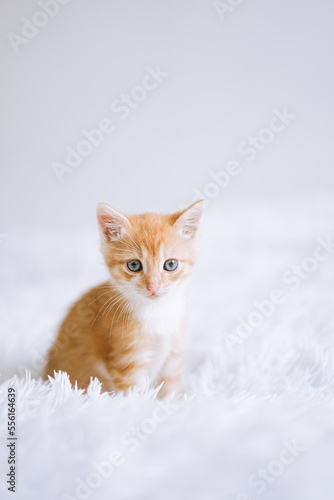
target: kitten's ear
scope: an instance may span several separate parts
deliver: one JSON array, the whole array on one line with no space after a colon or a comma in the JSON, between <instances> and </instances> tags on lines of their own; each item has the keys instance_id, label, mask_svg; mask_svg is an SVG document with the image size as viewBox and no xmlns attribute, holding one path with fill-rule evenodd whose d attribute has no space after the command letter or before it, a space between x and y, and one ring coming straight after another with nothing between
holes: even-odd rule
<instances>
[{"instance_id":1,"label":"kitten's ear","mask_svg":"<svg viewBox=\"0 0 334 500\"><path fill-rule=\"evenodd\" d=\"M205 205L205 200L199 200L184 210L175 214L173 214L172 218L173 222L180 232L180 234L186 238L191 239L195 237L200 224L200 222Z\"/></svg>"},{"instance_id":2,"label":"kitten's ear","mask_svg":"<svg viewBox=\"0 0 334 500\"><path fill-rule=\"evenodd\" d=\"M105 238L108 242L120 238L122 234L129 225L129 221L125 216L108 205L103 203L99 203L97 207L97 216L100 228L101 236Z\"/></svg>"}]
</instances>

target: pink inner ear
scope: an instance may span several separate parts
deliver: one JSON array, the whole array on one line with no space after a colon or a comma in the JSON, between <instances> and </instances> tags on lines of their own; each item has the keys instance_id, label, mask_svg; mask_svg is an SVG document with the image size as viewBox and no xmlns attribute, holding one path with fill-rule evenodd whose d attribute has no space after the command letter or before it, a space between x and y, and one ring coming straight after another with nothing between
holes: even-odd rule
<instances>
[{"instance_id":1,"label":"pink inner ear","mask_svg":"<svg viewBox=\"0 0 334 500\"><path fill-rule=\"evenodd\" d=\"M196 203L189 208L180 216L178 220L181 227L181 232L185 237L189 238L193 238L198 230L202 214L203 208L203 203L199 202L200 203Z\"/></svg>"},{"instance_id":2,"label":"pink inner ear","mask_svg":"<svg viewBox=\"0 0 334 500\"><path fill-rule=\"evenodd\" d=\"M97 211L97 216L100 227L101 232L108 240L112 240L117 239L121 236L123 229L129 224L128 219L124 215L120 213L108 206L104 204L99 204Z\"/></svg>"},{"instance_id":3,"label":"pink inner ear","mask_svg":"<svg viewBox=\"0 0 334 500\"><path fill-rule=\"evenodd\" d=\"M111 217L106 214L99 214L98 217L99 222L104 235L107 236L111 235L110 234L110 227Z\"/></svg>"}]
</instances>

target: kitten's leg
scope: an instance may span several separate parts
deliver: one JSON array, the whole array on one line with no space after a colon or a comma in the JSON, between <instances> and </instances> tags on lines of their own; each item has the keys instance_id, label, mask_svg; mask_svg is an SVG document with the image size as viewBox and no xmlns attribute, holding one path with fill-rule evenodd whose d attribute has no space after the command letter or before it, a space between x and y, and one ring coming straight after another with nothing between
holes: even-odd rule
<instances>
[{"instance_id":1,"label":"kitten's leg","mask_svg":"<svg viewBox=\"0 0 334 500\"><path fill-rule=\"evenodd\" d=\"M114 388L113 382L104 364L100 363L96 365L95 370L95 377L102 383L101 392L111 392L115 389Z\"/></svg>"},{"instance_id":2,"label":"kitten's leg","mask_svg":"<svg viewBox=\"0 0 334 500\"><path fill-rule=\"evenodd\" d=\"M147 370L145 366L134 363L130 363L130 364L122 366L122 365L115 368L114 366L112 370L109 370L110 375L114 389L114 390L119 391L127 392L131 388L136 387L139 391L143 391L149 388L149 381L148 374Z\"/></svg>"},{"instance_id":3,"label":"kitten's leg","mask_svg":"<svg viewBox=\"0 0 334 500\"><path fill-rule=\"evenodd\" d=\"M168 393L173 392L180 394L182 390L182 375L183 359L181 351L172 351L169 356L165 362L161 371L159 383L164 382L164 384L160 390L159 395L160 398L165 397Z\"/></svg>"},{"instance_id":4,"label":"kitten's leg","mask_svg":"<svg viewBox=\"0 0 334 500\"><path fill-rule=\"evenodd\" d=\"M115 391L127 392L131 388L136 387L139 391L143 391L149 387L148 368L151 358L151 342L149 337L142 335L136 324L135 324L123 332L123 325L119 324L115 329L113 333L112 341L110 345L111 349L108 354L106 361L106 366L108 374L111 379Z\"/></svg>"}]
</instances>

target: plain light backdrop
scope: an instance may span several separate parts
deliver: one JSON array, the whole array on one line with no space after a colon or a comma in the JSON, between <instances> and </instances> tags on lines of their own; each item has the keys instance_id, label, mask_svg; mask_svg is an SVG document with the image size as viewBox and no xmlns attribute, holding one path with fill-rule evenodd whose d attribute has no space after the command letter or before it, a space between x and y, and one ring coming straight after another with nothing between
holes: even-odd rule
<instances>
[{"instance_id":1,"label":"plain light backdrop","mask_svg":"<svg viewBox=\"0 0 334 500\"><path fill-rule=\"evenodd\" d=\"M204 219L202 246L190 290L190 318L185 367L185 387L190 397L181 399L169 421L158 425L125 463L90 498L162 500L174 498L220 500L256 497L260 483L268 487L261 500L333 500L333 479L334 255L333 248L334 204L333 148L334 112L334 0L191 0L0 0L0 53L2 72L0 82L0 346L0 386L6 402L8 385L18 387L19 434L17 500L56 500L65 492L73 496L79 478L86 481L98 462L102 465L113 450L120 450L123 432L141 428L154 415L156 402L150 397L99 398L94 388L87 396L67 389L64 378L51 385L38 381L46 361L45 356L70 305L87 289L109 278L100 250L95 211L97 202L107 202L123 212L174 211L206 192L210 199ZM82 131L95 129L104 118L112 119L116 128L60 183L51 165L64 161L67 147L74 148L84 139ZM167 75L124 120L109 107L130 92L139 94L148 69L158 67ZM221 174L230 161L238 162L240 171L224 189L213 182L212 172ZM278 461L284 441L306 448L291 466ZM256 135L268 142L251 162L240 151ZM277 113L294 115L289 124L274 133L267 128ZM270 470L272 485L258 479L262 470ZM320 238L331 243L315 260ZM36 31L30 21L45 24ZM7 489L0 481L1 500ZM18 42L24 29L29 38ZM273 296L284 297L274 305Z\"/></svg>"},{"instance_id":2,"label":"plain light backdrop","mask_svg":"<svg viewBox=\"0 0 334 500\"><path fill-rule=\"evenodd\" d=\"M47 0L1 0L1 43L2 77L0 81L1 116L1 139L0 232L5 233L23 227L27 229L90 227L95 226L95 205L102 200L125 212L174 211L180 206L192 202L196 188L202 191L210 180L209 172L222 170L229 160L238 159L243 171L211 201L225 211L230 204L248 203L255 199L276 199L280 204L287 200L333 194L333 126L334 122L333 77L333 35L334 3L330 0L319 2L308 0L226 1L227 10L219 16L213 0L121 0L105 1L71 0L59 7L58 12L15 50L8 34L21 35L25 20L44 19L35 15ZM52 168L53 161L63 162L67 146L75 147L84 138L81 131L95 128L103 117L115 118L116 128L76 168L59 182ZM284 109L296 116L290 125L278 135L250 163L237 152L240 143L267 126L275 108ZM110 109L111 103L141 84L149 66L154 68L158 65L168 76L122 121Z\"/></svg>"}]
</instances>

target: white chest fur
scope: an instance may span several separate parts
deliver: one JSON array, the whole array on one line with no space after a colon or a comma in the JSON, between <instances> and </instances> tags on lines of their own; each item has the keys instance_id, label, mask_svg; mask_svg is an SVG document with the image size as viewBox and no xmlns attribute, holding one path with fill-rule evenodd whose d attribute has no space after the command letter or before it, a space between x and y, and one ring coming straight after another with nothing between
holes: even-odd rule
<instances>
[{"instance_id":1,"label":"white chest fur","mask_svg":"<svg viewBox=\"0 0 334 500\"><path fill-rule=\"evenodd\" d=\"M169 295L155 299L147 299L135 305L133 309L133 313L138 322L141 324L143 331L149 335L158 336L162 336L171 335L176 332L181 328L182 322L186 313L186 302L184 293L179 293L177 294Z\"/></svg>"},{"instance_id":2,"label":"white chest fur","mask_svg":"<svg viewBox=\"0 0 334 500\"><path fill-rule=\"evenodd\" d=\"M149 375L152 381L156 380L160 372L178 337L182 336L182 332L183 324L186 313L186 301L184 292L171 296L167 296L155 299L150 299L143 301L133 309L133 313L140 325L142 332L148 335L151 339L149 352L142 352L141 355L145 357L148 362L149 371Z\"/></svg>"}]
</instances>

